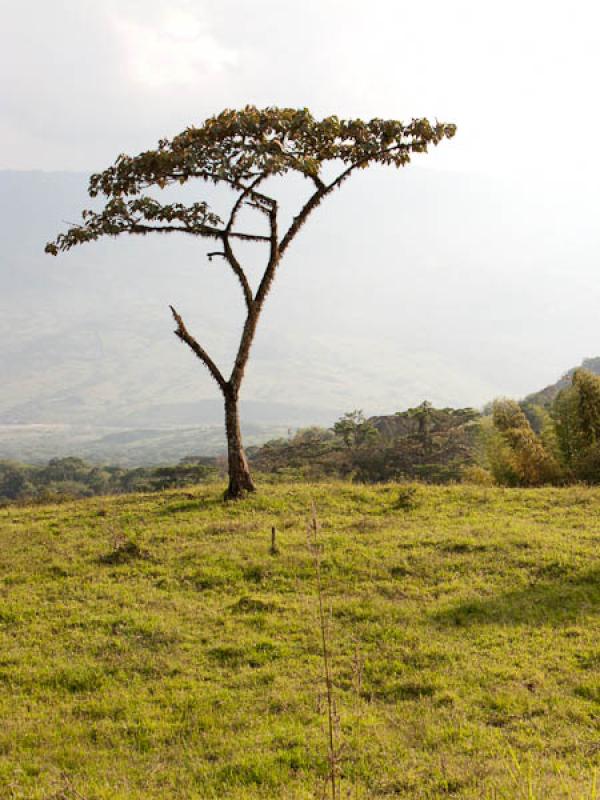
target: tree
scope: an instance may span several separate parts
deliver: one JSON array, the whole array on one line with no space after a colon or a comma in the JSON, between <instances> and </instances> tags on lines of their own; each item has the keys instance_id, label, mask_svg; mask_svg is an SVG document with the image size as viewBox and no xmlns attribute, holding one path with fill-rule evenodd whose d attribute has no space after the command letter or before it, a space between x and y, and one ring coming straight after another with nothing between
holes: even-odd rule
<instances>
[{"instance_id":1,"label":"tree","mask_svg":"<svg viewBox=\"0 0 600 800\"><path fill-rule=\"evenodd\" d=\"M259 447L253 447L250 451L250 459L253 466L257 469L268 473L293 475L297 477L315 479L328 475L337 475L340 465L336 438L331 430L318 427L310 427L297 431L293 436L269 441Z\"/></svg>"},{"instance_id":2,"label":"tree","mask_svg":"<svg viewBox=\"0 0 600 800\"><path fill-rule=\"evenodd\" d=\"M586 445L591 446L597 443L600 439L600 377L584 369L579 369L574 372L572 383L578 397L578 414L581 433Z\"/></svg>"},{"instance_id":3,"label":"tree","mask_svg":"<svg viewBox=\"0 0 600 800\"><path fill-rule=\"evenodd\" d=\"M238 406L240 390L261 311L272 285L279 263L304 223L320 203L355 172L374 164L406 166L413 153L422 153L455 133L455 126L416 118L407 124L394 120L341 120L334 116L317 121L307 110L247 107L239 111L229 109L207 120L201 127L190 127L171 140L161 139L157 148L132 157L120 154L114 165L90 178L89 192L92 197L102 195L108 199L102 211L83 211L82 221L46 245L46 252L55 255L79 244L121 234L180 233L218 241L220 249L209 254L209 258L221 256L239 282L246 304L246 317L233 367L228 379L187 327L179 313L171 307L176 326L175 333L205 365L224 397L229 473L228 498L238 498L255 489L242 444ZM235 194L228 217L223 220L204 202L163 204L143 192L150 188L181 184L193 179L226 186ZM280 213L276 198L263 192L265 181L294 172L304 177L311 186L310 194L285 232L279 230ZM240 242L255 242L266 246L265 268L255 292L233 246ZM238 230L238 218L242 207L248 207L266 220L266 231ZM330 161L337 170L334 177L325 177L323 167Z\"/></svg>"},{"instance_id":4,"label":"tree","mask_svg":"<svg viewBox=\"0 0 600 800\"><path fill-rule=\"evenodd\" d=\"M541 440L532 428L527 417L517 402L505 398L494 401L492 417L494 427L501 437L498 441L491 437L488 443L488 455L492 472L498 481L509 485L534 486L559 482L561 478L560 468L553 455L546 450Z\"/></svg>"},{"instance_id":5,"label":"tree","mask_svg":"<svg viewBox=\"0 0 600 800\"><path fill-rule=\"evenodd\" d=\"M557 439L563 463L575 478L589 482L596 483L600 481L600 377L585 369L578 369L573 374L571 386L562 390L555 399L552 409Z\"/></svg>"},{"instance_id":6,"label":"tree","mask_svg":"<svg viewBox=\"0 0 600 800\"><path fill-rule=\"evenodd\" d=\"M29 480L28 469L23 465L16 462L8 461L0 461L0 501L4 498L14 500L35 493Z\"/></svg>"},{"instance_id":7,"label":"tree","mask_svg":"<svg viewBox=\"0 0 600 800\"><path fill-rule=\"evenodd\" d=\"M433 406L429 401L425 401L416 408L408 408L408 415L415 418L418 424L418 433L422 443L424 452L430 451L432 442L431 437Z\"/></svg>"},{"instance_id":8,"label":"tree","mask_svg":"<svg viewBox=\"0 0 600 800\"><path fill-rule=\"evenodd\" d=\"M343 440L345 446L349 449L357 448L373 442L379 435L379 433L370 420L366 419L362 410L353 410L355 411L345 413L339 420L335 422L332 429L335 435Z\"/></svg>"}]
</instances>

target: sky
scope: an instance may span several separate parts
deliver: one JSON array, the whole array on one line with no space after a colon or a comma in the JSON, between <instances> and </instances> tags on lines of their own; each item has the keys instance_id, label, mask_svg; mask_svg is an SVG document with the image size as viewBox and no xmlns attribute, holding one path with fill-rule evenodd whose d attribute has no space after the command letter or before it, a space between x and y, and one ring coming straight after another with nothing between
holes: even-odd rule
<instances>
[{"instance_id":1,"label":"sky","mask_svg":"<svg viewBox=\"0 0 600 800\"><path fill-rule=\"evenodd\" d=\"M425 3L403 0L380 0L376 4L355 0L253 0L43 0L0 0L0 169L95 170L110 164L119 152L138 152L223 109L247 104L307 106L317 115L407 118L424 115L458 124L458 138L428 157L426 166L512 177L535 175L543 179L591 186L600 176L600 157L593 136L600 127L597 81L600 70L600 6L592 0L502 0L431 0Z\"/></svg>"},{"instance_id":2,"label":"sky","mask_svg":"<svg viewBox=\"0 0 600 800\"><path fill-rule=\"evenodd\" d=\"M371 317L360 321L368 329L386 317L379 341L401 341L438 361L461 360L457 374L469 375L483 386L476 397L466 383L463 402L490 400L492 391L517 397L551 382L585 357L600 355L597 314L600 301L599 148L600 4L589 0L502 0L430 0L426 3L403 0L303 0L167 0L0 0L0 170L73 171L83 178L110 165L121 152L135 154L223 110L248 104L307 107L317 116L408 119L423 116L457 124L457 136L419 159L415 177L369 173L354 179L311 220L268 307L283 303L277 325L286 323L299 287L312 285L300 270L313 263L313 284L325 299L345 291L337 321L322 313L322 341L326 342L340 321L356 326L358 313L370 309ZM92 260L92 249L56 260L54 271ZM43 209L50 232L71 216L59 207ZM373 229L383 220L385 252L373 257ZM381 265L389 260L393 270L385 275ZM93 292L86 313L95 313ZM330 264L322 254L329 246Z\"/></svg>"}]
</instances>

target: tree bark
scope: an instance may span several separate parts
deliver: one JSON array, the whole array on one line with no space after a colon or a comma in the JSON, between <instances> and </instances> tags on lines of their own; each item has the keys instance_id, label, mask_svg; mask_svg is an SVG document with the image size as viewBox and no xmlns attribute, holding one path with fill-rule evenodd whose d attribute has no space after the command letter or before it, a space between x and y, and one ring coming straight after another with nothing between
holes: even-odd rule
<instances>
[{"instance_id":1,"label":"tree bark","mask_svg":"<svg viewBox=\"0 0 600 800\"><path fill-rule=\"evenodd\" d=\"M225 419L228 450L228 464L229 484L224 499L241 499L248 493L255 492L256 488L251 476L247 459L242 444L237 393L228 390L225 394Z\"/></svg>"}]
</instances>

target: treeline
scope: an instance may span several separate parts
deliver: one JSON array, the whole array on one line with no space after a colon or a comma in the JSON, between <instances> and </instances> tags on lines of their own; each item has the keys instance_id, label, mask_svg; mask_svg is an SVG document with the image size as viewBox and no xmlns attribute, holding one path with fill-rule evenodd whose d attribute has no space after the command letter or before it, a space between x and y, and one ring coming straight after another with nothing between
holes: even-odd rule
<instances>
[{"instance_id":1,"label":"treeline","mask_svg":"<svg viewBox=\"0 0 600 800\"><path fill-rule=\"evenodd\" d=\"M254 469L292 479L307 479L316 480L327 477L338 477L364 482L414 480L441 483L460 480L465 466L475 465L481 415L473 409L436 409L426 402L419 406L393 415L366 419L362 411L349 412L339 419L331 429L309 428L300 431L290 438L273 440L260 447L251 448L248 453Z\"/></svg>"},{"instance_id":2,"label":"treeline","mask_svg":"<svg viewBox=\"0 0 600 800\"><path fill-rule=\"evenodd\" d=\"M51 502L63 499L74 499L92 496L136 492L152 492L170 488L185 487L212 479L218 474L214 459L192 457L183 459L178 465L127 469L116 466L97 466L91 465L76 457L51 459L45 466L26 465L12 461L0 461L0 505L12 502Z\"/></svg>"},{"instance_id":3,"label":"treeline","mask_svg":"<svg viewBox=\"0 0 600 800\"><path fill-rule=\"evenodd\" d=\"M560 485L579 481L594 484L600 483L600 377L585 369L577 369L573 375L571 385L560 392L548 406L534 405L507 400L498 400L492 405L490 422L483 428L485 467L496 483L508 486L538 486L548 484Z\"/></svg>"},{"instance_id":4,"label":"treeline","mask_svg":"<svg viewBox=\"0 0 600 800\"><path fill-rule=\"evenodd\" d=\"M472 409L436 409L427 403L397 414L367 419L359 410L346 414L330 429L311 428L300 431L291 438L274 440L249 452L255 469L293 479L306 478L339 477L364 482L415 480L436 483L467 481L516 487L530 487L581 482L600 485L600 377L585 368L574 371L569 385L544 404L498 399L482 414Z\"/></svg>"},{"instance_id":5,"label":"treeline","mask_svg":"<svg viewBox=\"0 0 600 800\"><path fill-rule=\"evenodd\" d=\"M516 487L529 487L583 482L600 485L600 377L581 368L574 373L571 384L545 405L504 399L496 400L483 415L473 409L436 409L428 403L391 415L366 418L361 410L344 414L330 429L312 427L248 450L253 471L290 480L315 480L335 478L366 482L419 480L432 483L467 481ZM0 461L0 503L45 501L134 492L150 492L189 486L215 479L223 475L221 459L189 456L176 465L127 469L116 466L93 466L76 457L53 459L44 466L26 465L10 461Z\"/></svg>"}]
</instances>

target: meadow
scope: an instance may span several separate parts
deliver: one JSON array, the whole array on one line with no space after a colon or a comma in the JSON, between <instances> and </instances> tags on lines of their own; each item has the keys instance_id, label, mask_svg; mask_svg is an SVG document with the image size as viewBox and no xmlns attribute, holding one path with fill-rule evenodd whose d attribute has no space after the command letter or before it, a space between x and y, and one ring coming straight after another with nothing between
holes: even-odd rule
<instances>
[{"instance_id":1,"label":"meadow","mask_svg":"<svg viewBox=\"0 0 600 800\"><path fill-rule=\"evenodd\" d=\"M382 485L371 488L341 482L326 484L263 484L258 496L224 505L219 486L0 509L0 797L15 800L180 800L281 798L302 800L327 796L330 756L317 571L319 561L333 689L334 754L341 798L593 798L600 757L600 490L578 486L527 490L468 486ZM309 547L307 533L314 501L320 525L317 549Z\"/></svg>"}]
</instances>

